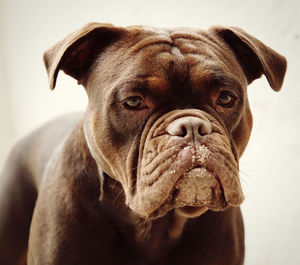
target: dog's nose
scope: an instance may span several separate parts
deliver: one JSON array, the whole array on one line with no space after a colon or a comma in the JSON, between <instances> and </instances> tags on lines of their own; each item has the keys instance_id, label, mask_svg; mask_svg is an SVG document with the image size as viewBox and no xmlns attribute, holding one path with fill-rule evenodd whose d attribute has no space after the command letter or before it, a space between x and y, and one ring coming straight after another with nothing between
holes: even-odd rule
<instances>
[{"instance_id":1,"label":"dog's nose","mask_svg":"<svg viewBox=\"0 0 300 265\"><path fill-rule=\"evenodd\" d=\"M172 122L168 125L166 129L167 133L168 133L173 136L187 137L191 137L203 136L211 133L212 131L212 127L209 121L204 120L196 117L183 117L178 119L177 119Z\"/></svg>"}]
</instances>

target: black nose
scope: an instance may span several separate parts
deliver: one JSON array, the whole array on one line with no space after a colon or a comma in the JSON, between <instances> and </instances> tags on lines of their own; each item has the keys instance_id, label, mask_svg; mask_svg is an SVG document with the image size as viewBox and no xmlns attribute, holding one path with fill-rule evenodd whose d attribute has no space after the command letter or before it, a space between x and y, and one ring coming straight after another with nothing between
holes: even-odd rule
<instances>
[{"instance_id":1,"label":"black nose","mask_svg":"<svg viewBox=\"0 0 300 265\"><path fill-rule=\"evenodd\" d=\"M212 131L212 127L209 121L204 120L196 117L183 117L178 119L177 119L172 122L167 126L166 130L170 135L184 137L192 137L203 136L211 133Z\"/></svg>"}]
</instances>

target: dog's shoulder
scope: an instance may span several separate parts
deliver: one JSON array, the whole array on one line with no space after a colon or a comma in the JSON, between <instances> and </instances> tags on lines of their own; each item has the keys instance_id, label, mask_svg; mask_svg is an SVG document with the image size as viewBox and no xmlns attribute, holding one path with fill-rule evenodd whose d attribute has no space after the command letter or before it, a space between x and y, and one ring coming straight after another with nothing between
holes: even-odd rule
<instances>
[{"instance_id":1,"label":"dog's shoulder","mask_svg":"<svg viewBox=\"0 0 300 265\"><path fill-rule=\"evenodd\" d=\"M36 186L39 185L41 179L44 173L45 168L50 158L58 146L69 136L81 119L83 115L82 113L76 113L72 114L64 115L48 122L21 139L16 143L10 153L5 167L4 172L13 171L10 178L21 178L26 179L31 182Z\"/></svg>"}]
</instances>

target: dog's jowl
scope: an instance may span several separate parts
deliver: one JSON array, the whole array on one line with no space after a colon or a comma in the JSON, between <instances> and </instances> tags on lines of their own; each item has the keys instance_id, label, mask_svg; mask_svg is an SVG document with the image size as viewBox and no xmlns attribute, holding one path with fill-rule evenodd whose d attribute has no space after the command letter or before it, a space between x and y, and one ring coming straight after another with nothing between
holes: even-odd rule
<instances>
[{"instance_id":1,"label":"dog's jowl","mask_svg":"<svg viewBox=\"0 0 300 265\"><path fill-rule=\"evenodd\" d=\"M273 90L277 91L281 88L286 68L286 59L239 28L213 27L207 30L185 28L163 29L135 26L125 28L99 23L90 23L67 37L45 52L44 57L51 89L55 87L57 77L60 70L71 76L84 86L88 97L88 105L85 114L64 116L47 124L19 142L12 151L1 177L0 210L0 264L7 265L25 264L32 265L186 265L233 265L244 264L244 234L242 217L239 206L244 200L239 177L239 160L248 142L252 126L252 118L247 97L247 85L264 74Z\"/></svg>"}]
</instances>

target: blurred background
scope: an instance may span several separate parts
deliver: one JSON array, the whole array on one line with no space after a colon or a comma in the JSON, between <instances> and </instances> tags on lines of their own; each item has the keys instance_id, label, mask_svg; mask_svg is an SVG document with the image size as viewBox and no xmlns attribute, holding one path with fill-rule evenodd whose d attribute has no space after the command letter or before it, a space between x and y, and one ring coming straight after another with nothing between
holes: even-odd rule
<instances>
[{"instance_id":1,"label":"blurred background","mask_svg":"<svg viewBox=\"0 0 300 265\"><path fill-rule=\"evenodd\" d=\"M300 0L254 0L250 1L234 0L186 0L182 1L166 0L153 0L149 1L135 0L64 1L60 0L45 1L33 0L22 1L14 0L0 0L0 166L1 170L12 145L19 139L41 124L62 114L85 109L88 102L83 87L77 85L75 80L60 73L55 91L49 91L47 76L42 60L43 51L84 24L91 21L106 22L119 26L138 24L162 27L188 26L192 27L207 28L212 24L239 26L288 58L288 70L282 90L277 93L272 90L264 77L254 82L248 89L250 103L254 118L254 125L251 139L241 162L241 180L246 199L242 208L246 230L246 265L300 265L300 172L299 168L300 158L300 91L299 83L300 73L299 69L300 55Z\"/></svg>"}]
</instances>

